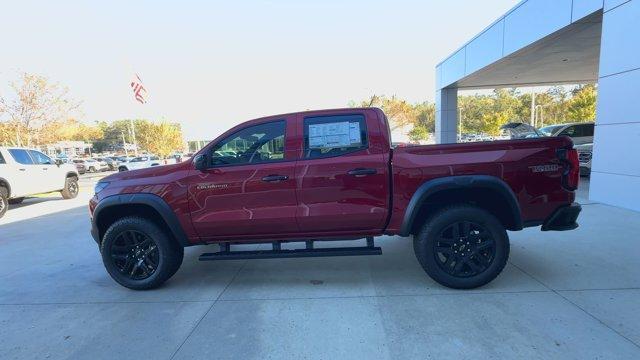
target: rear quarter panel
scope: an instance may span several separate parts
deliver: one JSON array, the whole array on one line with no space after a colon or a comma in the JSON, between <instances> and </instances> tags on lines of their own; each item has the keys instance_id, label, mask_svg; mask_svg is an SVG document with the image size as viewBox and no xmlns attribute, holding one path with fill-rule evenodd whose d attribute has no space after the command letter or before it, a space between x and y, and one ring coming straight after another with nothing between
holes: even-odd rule
<instances>
[{"instance_id":1,"label":"rear quarter panel","mask_svg":"<svg viewBox=\"0 0 640 360\"><path fill-rule=\"evenodd\" d=\"M552 138L515 140L473 143L419 146L393 149L393 182L394 186L392 215L386 232L395 233L399 230L406 210L410 200L418 187L430 180L447 176L470 175L487 175L496 177L506 182L516 195L520 208L522 218L525 224L545 220L557 207L572 202L575 198L574 193L563 189L561 182L563 168L556 154L556 149L572 145L570 138ZM535 167L541 165L559 165L555 171L535 171Z\"/></svg>"}]
</instances>

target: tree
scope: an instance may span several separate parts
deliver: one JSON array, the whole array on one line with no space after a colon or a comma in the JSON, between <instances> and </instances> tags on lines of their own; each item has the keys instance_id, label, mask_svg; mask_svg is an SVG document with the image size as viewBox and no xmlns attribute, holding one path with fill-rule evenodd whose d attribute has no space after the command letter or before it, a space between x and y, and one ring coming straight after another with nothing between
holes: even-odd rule
<instances>
[{"instance_id":1,"label":"tree","mask_svg":"<svg viewBox=\"0 0 640 360\"><path fill-rule=\"evenodd\" d=\"M152 123L147 121L141 124L142 126L136 128L136 138L141 148L146 150L163 158L168 156L178 150L183 149L183 140L180 124L173 124L163 121L157 124Z\"/></svg>"},{"instance_id":2,"label":"tree","mask_svg":"<svg viewBox=\"0 0 640 360\"><path fill-rule=\"evenodd\" d=\"M596 112L596 99L597 97L596 90L594 85L586 85L574 89L573 95L569 101L567 112L567 119L574 122L594 121Z\"/></svg>"},{"instance_id":3,"label":"tree","mask_svg":"<svg viewBox=\"0 0 640 360\"><path fill-rule=\"evenodd\" d=\"M13 98L0 97L0 110L8 116L14 130L15 144L21 147L25 141L27 146L31 146L33 138L38 138L39 130L45 125L51 122L69 118L70 113L79 108L80 103L71 99L68 94L68 89L56 83L50 83L46 77L27 73L21 73L18 80L10 82L10 87L15 93Z\"/></svg>"}]
</instances>

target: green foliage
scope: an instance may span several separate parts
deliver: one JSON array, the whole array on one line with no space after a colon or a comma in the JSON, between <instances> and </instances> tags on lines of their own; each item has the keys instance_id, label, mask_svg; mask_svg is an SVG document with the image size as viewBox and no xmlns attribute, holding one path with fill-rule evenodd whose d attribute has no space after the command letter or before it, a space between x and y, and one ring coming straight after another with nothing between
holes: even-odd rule
<instances>
[{"instance_id":1,"label":"green foliage","mask_svg":"<svg viewBox=\"0 0 640 360\"><path fill-rule=\"evenodd\" d=\"M531 118L531 93L522 93L517 89L496 89L490 94L462 95L458 97L458 110L461 117L460 129L462 133L470 133L494 135L498 135L503 124L510 122L520 122L529 123ZM568 92L564 86L551 87L545 92L536 94L536 125L540 126L560 123L593 121L595 117L595 111L597 92L595 85L583 85ZM413 129L407 134L412 141L427 140L435 130L435 107L433 103L425 102L412 104L395 96L389 98L383 95L374 95L365 101L348 103L353 107L368 107L373 106L381 108L388 116L392 131L407 125L412 125Z\"/></svg>"},{"instance_id":2,"label":"green foliage","mask_svg":"<svg viewBox=\"0 0 640 360\"><path fill-rule=\"evenodd\" d=\"M596 112L596 98L597 96L595 86L591 85L586 85L575 89L568 105L567 116L568 120L573 122L594 121Z\"/></svg>"}]
</instances>

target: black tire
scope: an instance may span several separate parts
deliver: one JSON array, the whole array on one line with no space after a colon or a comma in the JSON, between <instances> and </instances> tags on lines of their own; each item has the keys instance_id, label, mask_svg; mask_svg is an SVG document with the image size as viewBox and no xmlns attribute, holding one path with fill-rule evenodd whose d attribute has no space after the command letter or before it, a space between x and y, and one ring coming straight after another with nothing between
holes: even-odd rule
<instances>
[{"instance_id":1,"label":"black tire","mask_svg":"<svg viewBox=\"0 0 640 360\"><path fill-rule=\"evenodd\" d=\"M118 171L121 172L127 171L127 168L125 167L119 167Z\"/></svg>"},{"instance_id":2,"label":"black tire","mask_svg":"<svg viewBox=\"0 0 640 360\"><path fill-rule=\"evenodd\" d=\"M414 250L419 263L431 278L442 285L452 288L461 289L470 289L482 286L492 281L502 272L508 260L510 248L509 239L505 229L498 219L490 213L480 208L469 205L454 205L440 210L426 221L419 233L414 238Z\"/></svg>"},{"instance_id":3,"label":"black tire","mask_svg":"<svg viewBox=\"0 0 640 360\"><path fill-rule=\"evenodd\" d=\"M174 275L182 264L184 253L184 249L159 227L153 222L147 219L138 217L125 217L113 223L105 233L100 247L104 266L111 277L122 286L136 290L143 290L157 288Z\"/></svg>"},{"instance_id":4,"label":"black tire","mask_svg":"<svg viewBox=\"0 0 640 360\"><path fill-rule=\"evenodd\" d=\"M63 198L66 199L72 199L76 197L77 197L79 191L78 178L74 176L70 177L66 177L65 182L64 188L60 191Z\"/></svg>"},{"instance_id":5,"label":"black tire","mask_svg":"<svg viewBox=\"0 0 640 360\"><path fill-rule=\"evenodd\" d=\"M93 167L89 167L88 172L92 173L96 173L97 172L96 168L92 166Z\"/></svg>"},{"instance_id":6,"label":"black tire","mask_svg":"<svg viewBox=\"0 0 640 360\"><path fill-rule=\"evenodd\" d=\"M0 219L4 216L8 209L8 190L4 187L0 187Z\"/></svg>"},{"instance_id":7,"label":"black tire","mask_svg":"<svg viewBox=\"0 0 640 360\"><path fill-rule=\"evenodd\" d=\"M20 197L20 198L9 199L8 202L8 204L12 205L16 205L21 203L23 202L25 198L24 197Z\"/></svg>"}]
</instances>

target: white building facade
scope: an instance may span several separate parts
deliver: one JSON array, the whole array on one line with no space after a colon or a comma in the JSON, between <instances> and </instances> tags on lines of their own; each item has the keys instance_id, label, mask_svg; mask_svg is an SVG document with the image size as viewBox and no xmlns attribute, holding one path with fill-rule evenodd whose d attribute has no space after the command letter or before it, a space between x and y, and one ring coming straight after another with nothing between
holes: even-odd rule
<instances>
[{"instance_id":1,"label":"white building facade","mask_svg":"<svg viewBox=\"0 0 640 360\"><path fill-rule=\"evenodd\" d=\"M457 89L474 89L584 83L598 83L598 97L590 193L591 200L640 211L640 106L635 98L640 86L640 0L526 0L521 2L451 55L436 67L436 138L439 143L456 142L458 116Z\"/></svg>"}]
</instances>

